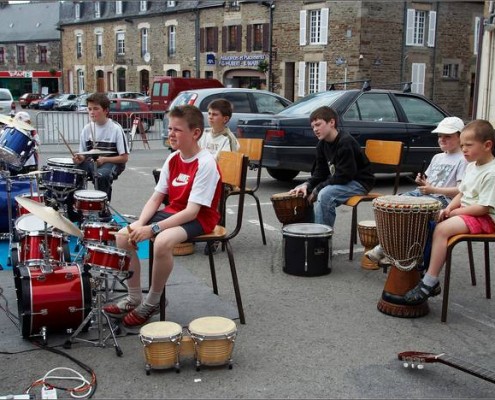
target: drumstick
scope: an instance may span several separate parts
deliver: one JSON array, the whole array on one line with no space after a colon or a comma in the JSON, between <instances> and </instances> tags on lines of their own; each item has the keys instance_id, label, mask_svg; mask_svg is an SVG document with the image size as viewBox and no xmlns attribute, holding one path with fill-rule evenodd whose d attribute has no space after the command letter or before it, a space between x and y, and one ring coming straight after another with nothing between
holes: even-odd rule
<instances>
[{"instance_id":1,"label":"drumstick","mask_svg":"<svg viewBox=\"0 0 495 400\"><path fill-rule=\"evenodd\" d=\"M75 153L74 153L69 145L65 139L65 138L61 132L58 127L57 128L59 135L62 139L64 143L70 152L73 158L74 156L75 158Z\"/></svg>"},{"instance_id":2,"label":"drumstick","mask_svg":"<svg viewBox=\"0 0 495 400\"><path fill-rule=\"evenodd\" d=\"M132 241L129 237L128 241L133 247L135 250L139 250L138 249L137 243L133 240ZM126 225L128 226L126 227L129 234L133 232L132 227L131 229L130 225Z\"/></svg>"}]
</instances>

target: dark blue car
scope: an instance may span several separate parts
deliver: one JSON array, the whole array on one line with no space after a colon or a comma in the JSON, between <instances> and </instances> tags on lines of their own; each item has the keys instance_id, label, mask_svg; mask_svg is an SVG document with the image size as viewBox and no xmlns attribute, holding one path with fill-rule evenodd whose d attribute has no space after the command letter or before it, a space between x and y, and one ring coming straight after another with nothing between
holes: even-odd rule
<instances>
[{"instance_id":1,"label":"dark blue car","mask_svg":"<svg viewBox=\"0 0 495 400\"><path fill-rule=\"evenodd\" d=\"M40 110L51 110L53 109L55 104L55 99L60 95L56 94L50 94L44 98L39 102L39 106L38 106Z\"/></svg>"},{"instance_id":2,"label":"dark blue car","mask_svg":"<svg viewBox=\"0 0 495 400\"><path fill-rule=\"evenodd\" d=\"M247 138L265 138L263 164L271 176L279 180L292 180L301 171L310 172L315 158L315 148L317 140L310 125L309 116L314 109L325 105L334 108L339 116L339 129L348 133L355 137L364 149L367 139L391 140L402 141L404 145L402 171L415 173L421 170L423 163L428 164L434 154L439 152L437 135L430 133L448 113L421 95L390 90L333 90L311 94L299 100L277 114L260 118L240 119L236 136Z\"/></svg>"}]
</instances>

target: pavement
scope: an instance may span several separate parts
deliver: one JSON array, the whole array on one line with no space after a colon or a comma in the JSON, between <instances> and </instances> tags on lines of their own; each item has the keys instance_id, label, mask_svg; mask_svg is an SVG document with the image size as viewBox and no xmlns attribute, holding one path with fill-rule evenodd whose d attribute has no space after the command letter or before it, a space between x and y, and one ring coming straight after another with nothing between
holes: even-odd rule
<instances>
[{"instance_id":1,"label":"pavement","mask_svg":"<svg viewBox=\"0 0 495 400\"><path fill-rule=\"evenodd\" d=\"M219 295L213 295L207 258L198 245L193 255L176 257L174 271L167 285L168 305L166 319L185 327L197 317L220 316L234 320L237 332L233 354L233 367L203 367L197 372L192 356L181 359L181 371L153 369L147 376L143 348L139 335L119 333L117 340L123 354L118 356L110 339L104 347L96 346L99 331L93 326L79 336L93 342L75 342L68 350L62 346L69 336L64 334L48 334L46 347L37 345L38 338L23 339L18 329L16 294L11 270L0 271L0 288L4 297L0 301L0 396L22 394L35 381L42 378L54 368L64 367L74 369L90 381L91 376L78 362L82 363L95 373L97 385L92 397L97 399L234 398L306 399L313 398L422 398L495 398L495 386L491 383L440 362L425 364L423 368L404 368L397 354L408 350L448 355L450 359L495 377L495 346L493 342L495 325L494 301L484 298L483 248L475 246L475 261L478 286L471 286L465 248L461 245L455 250L448 318L446 323L440 323L442 295L429 300L429 314L420 318L398 318L378 312L377 306L388 275L379 270L364 270L360 265L363 248L358 244L353 261L348 260L350 209L344 206L338 209L336 229L331 240L331 274L314 277L302 277L285 273L281 225L276 219L269 199L271 194L283 192L304 179L303 174L291 183L277 182L264 173L260 191L267 242L266 247L262 244L254 201L247 200L243 227L237 237L232 240L246 318L245 326L239 323L226 253L215 254ZM160 166L168 153L158 140L150 140L151 151L136 143L126 170L114 184L112 206L122 214L137 215L153 189L152 169ZM42 147L42 162L51 157L68 157L63 146L51 145ZM358 220L374 219L371 206L362 204ZM392 181L385 179L377 184L377 190L391 194ZM233 223L236 209L233 202L229 207L228 223ZM77 382L63 380L56 383L67 387L77 386ZM29 391L41 399L41 388L37 386ZM58 398L70 398L67 391L57 390ZM401 190L407 190L410 183L401 183ZM54 313L54 320L63 317ZM146 272L147 260L142 261ZM142 276L144 286L148 277Z\"/></svg>"}]
</instances>

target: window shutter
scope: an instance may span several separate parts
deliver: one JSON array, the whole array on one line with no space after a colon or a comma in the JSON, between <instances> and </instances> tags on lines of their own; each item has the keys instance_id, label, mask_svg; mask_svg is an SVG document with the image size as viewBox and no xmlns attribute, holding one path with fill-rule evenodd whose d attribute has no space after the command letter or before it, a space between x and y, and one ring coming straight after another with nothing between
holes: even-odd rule
<instances>
[{"instance_id":1,"label":"window shutter","mask_svg":"<svg viewBox=\"0 0 495 400\"><path fill-rule=\"evenodd\" d=\"M217 53L218 51L218 35L218 27L215 27L214 30L214 44L213 49L214 47L214 52Z\"/></svg>"},{"instance_id":2,"label":"window shutter","mask_svg":"<svg viewBox=\"0 0 495 400\"><path fill-rule=\"evenodd\" d=\"M480 17L475 17L474 32L473 54L476 55L478 54L478 50L480 34L480 25L481 21Z\"/></svg>"},{"instance_id":3,"label":"window shutter","mask_svg":"<svg viewBox=\"0 0 495 400\"><path fill-rule=\"evenodd\" d=\"M298 62L299 66L298 67L299 71L298 82L298 96L300 97L304 97L305 93L305 70L306 66L305 62Z\"/></svg>"},{"instance_id":4,"label":"window shutter","mask_svg":"<svg viewBox=\"0 0 495 400\"><path fill-rule=\"evenodd\" d=\"M242 25L238 25L236 31L236 51L242 51Z\"/></svg>"},{"instance_id":5,"label":"window shutter","mask_svg":"<svg viewBox=\"0 0 495 400\"><path fill-rule=\"evenodd\" d=\"M270 24L269 23L265 23L262 28L263 38L263 50L264 52L268 52L270 50L269 47L270 26Z\"/></svg>"},{"instance_id":6,"label":"window shutter","mask_svg":"<svg viewBox=\"0 0 495 400\"><path fill-rule=\"evenodd\" d=\"M226 52L227 50L227 28L228 27L224 26L222 28L222 52Z\"/></svg>"},{"instance_id":7,"label":"window shutter","mask_svg":"<svg viewBox=\"0 0 495 400\"><path fill-rule=\"evenodd\" d=\"M206 33L206 32L205 28L200 28L200 52L203 53L205 52Z\"/></svg>"},{"instance_id":8,"label":"window shutter","mask_svg":"<svg viewBox=\"0 0 495 400\"><path fill-rule=\"evenodd\" d=\"M414 43L414 28L415 10L413 9L408 9L407 12L407 17L406 38L406 45L410 46L415 44Z\"/></svg>"},{"instance_id":9,"label":"window shutter","mask_svg":"<svg viewBox=\"0 0 495 400\"><path fill-rule=\"evenodd\" d=\"M322 92L327 90L326 85L327 87L327 62L323 61L319 63L319 74L318 91Z\"/></svg>"},{"instance_id":10,"label":"window shutter","mask_svg":"<svg viewBox=\"0 0 495 400\"><path fill-rule=\"evenodd\" d=\"M246 52L251 52L252 50L252 42L253 40L252 35L253 29L253 25L249 24L248 26L247 24L247 28L246 47Z\"/></svg>"},{"instance_id":11,"label":"window shutter","mask_svg":"<svg viewBox=\"0 0 495 400\"><path fill-rule=\"evenodd\" d=\"M428 44L427 42L428 47L434 47L435 45L436 19L436 11L430 11L429 14L429 18L428 39Z\"/></svg>"},{"instance_id":12,"label":"window shutter","mask_svg":"<svg viewBox=\"0 0 495 400\"><path fill-rule=\"evenodd\" d=\"M322 44L326 45L328 42L328 31L329 13L329 9L327 8L322 8L321 11L321 15L320 36L320 44Z\"/></svg>"},{"instance_id":13,"label":"window shutter","mask_svg":"<svg viewBox=\"0 0 495 400\"><path fill-rule=\"evenodd\" d=\"M302 46L306 45L306 30L307 14L306 10L301 10L300 13L300 39L299 37L300 42L300 46Z\"/></svg>"},{"instance_id":14,"label":"window shutter","mask_svg":"<svg viewBox=\"0 0 495 400\"><path fill-rule=\"evenodd\" d=\"M411 90L413 93L417 93L423 95L424 95L425 68L425 64L423 63L413 63L412 66L412 85Z\"/></svg>"}]
</instances>

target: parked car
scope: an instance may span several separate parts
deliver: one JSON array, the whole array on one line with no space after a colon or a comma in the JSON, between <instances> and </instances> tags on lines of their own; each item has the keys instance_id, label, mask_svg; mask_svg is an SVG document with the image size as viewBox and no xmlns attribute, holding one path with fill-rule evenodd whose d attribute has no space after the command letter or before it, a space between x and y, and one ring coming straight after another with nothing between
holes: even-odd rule
<instances>
[{"instance_id":1,"label":"parked car","mask_svg":"<svg viewBox=\"0 0 495 400\"><path fill-rule=\"evenodd\" d=\"M44 98L48 96L48 94L41 94L41 97L33 100L29 103L28 108L33 109L39 109L39 104Z\"/></svg>"},{"instance_id":2,"label":"parked car","mask_svg":"<svg viewBox=\"0 0 495 400\"><path fill-rule=\"evenodd\" d=\"M53 109L55 104L55 100L60 96L58 93L52 93L54 94L50 94L44 98L39 102L38 108L41 110L51 110Z\"/></svg>"},{"instance_id":3,"label":"parked car","mask_svg":"<svg viewBox=\"0 0 495 400\"><path fill-rule=\"evenodd\" d=\"M148 96L147 95L140 92L133 92L126 91L122 92L110 92L106 93L108 98L111 99L115 99L119 98L126 99L135 99L145 101Z\"/></svg>"},{"instance_id":4,"label":"parked car","mask_svg":"<svg viewBox=\"0 0 495 400\"><path fill-rule=\"evenodd\" d=\"M19 99L19 103L23 109L24 108L29 107L30 104L35 100L41 99L42 97L42 95L38 93L24 93Z\"/></svg>"},{"instance_id":5,"label":"parked car","mask_svg":"<svg viewBox=\"0 0 495 400\"><path fill-rule=\"evenodd\" d=\"M62 94L56 98L54 104L53 109L62 111L64 110L66 111L73 110L73 107L75 107L75 100L77 99L77 95L75 94L69 93L71 94Z\"/></svg>"},{"instance_id":6,"label":"parked car","mask_svg":"<svg viewBox=\"0 0 495 400\"><path fill-rule=\"evenodd\" d=\"M237 133L238 137L253 138L265 138L263 164L272 177L279 180L291 180L301 171L311 171L315 156L315 148L317 141L310 125L309 116L312 111L321 106L331 106L339 116L338 127L343 132L347 132L356 138L363 148L367 139L395 140L404 142L404 151L402 165L402 172L419 172L424 161L427 165L434 154L438 152L437 135L430 133L443 118L450 114L421 95L390 90L357 90L333 90L311 94L301 99L274 116L239 120Z\"/></svg>"},{"instance_id":7,"label":"parked car","mask_svg":"<svg viewBox=\"0 0 495 400\"><path fill-rule=\"evenodd\" d=\"M150 112L150 108L148 104L139 100L117 98L110 100L110 112L109 117L118 122L126 132L130 131L132 128L134 117L139 116L143 126L144 131L148 132L150 128L154 123L154 116L152 112Z\"/></svg>"},{"instance_id":8,"label":"parked car","mask_svg":"<svg viewBox=\"0 0 495 400\"><path fill-rule=\"evenodd\" d=\"M87 112L87 97L92 93L86 93L78 95L75 101L75 108L74 110L78 112Z\"/></svg>"},{"instance_id":9,"label":"parked car","mask_svg":"<svg viewBox=\"0 0 495 400\"><path fill-rule=\"evenodd\" d=\"M16 106L12 95L9 89L4 88L0 88L0 114L8 114L15 113L16 110Z\"/></svg>"},{"instance_id":10,"label":"parked car","mask_svg":"<svg viewBox=\"0 0 495 400\"><path fill-rule=\"evenodd\" d=\"M206 128L208 125L208 104L212 101L216 99L222 98L230 101L233 107L233 114L228 124L232 132L236 132L239 119L261 117L275 114L281 111L291 104L291 101L277 94L268 91L262 90L238 88L209 88L183 91L170 103L170 108L181 105L188 104L197 106L203 113ZM168 135L168 118L165 117L163 123L162 138L165 146Z\"/></svg>"}]
</instances>

